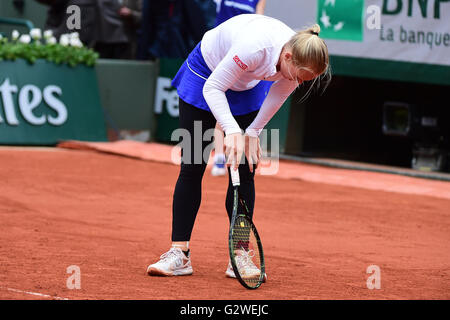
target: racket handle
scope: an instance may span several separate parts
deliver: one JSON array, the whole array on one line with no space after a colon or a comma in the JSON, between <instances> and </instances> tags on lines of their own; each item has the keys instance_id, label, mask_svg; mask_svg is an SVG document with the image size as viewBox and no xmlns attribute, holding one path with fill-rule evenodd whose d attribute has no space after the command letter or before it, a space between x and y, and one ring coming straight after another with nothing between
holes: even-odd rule
<instances>
[{"instance_id":1,"label":"racket handle","mask_svg":"<svg viewBox=\"0 0 450 320\"><path fill-rule=\"evenodd\" d=\"M232 184L234 187L239 186L240 186L240 181L239 170L233 168L235 167L231 166L230 169Z\"/></svg>"}]
</instances>

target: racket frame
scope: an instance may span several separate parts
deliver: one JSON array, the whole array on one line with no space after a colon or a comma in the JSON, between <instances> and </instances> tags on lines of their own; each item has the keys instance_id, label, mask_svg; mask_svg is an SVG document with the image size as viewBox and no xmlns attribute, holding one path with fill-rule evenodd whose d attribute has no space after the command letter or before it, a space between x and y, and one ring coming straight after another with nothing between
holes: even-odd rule
<instances>
[{"instance_id":1,"label":"racket frame","mask_svg":"<svg viewBox=\"0 0 450 320\"><path fill-rule=\"evenodd\" d=\"M253 222L250 218L249 211L244 199L241 198L239 194L240 179L238 170L231 167L230 172L234 189L232 218L230 226L229 235L229 252L231 264L236 277L241 284L243 286L248 289L255 289L259 288L264 281L265 270L265 266L263 250L261 241L258 233L256 227ZM247 220L251 228L251 232L253 232L257 243L259 253L260 267L260 271L261 271L259 279L255 286L251 286L247 284L238 271L235 259L234 247L233 238L233 228L237 217L242 217ZM238 208L240 204L243 208L244 214L238 214Z\"/></svg>"}]
</instances>

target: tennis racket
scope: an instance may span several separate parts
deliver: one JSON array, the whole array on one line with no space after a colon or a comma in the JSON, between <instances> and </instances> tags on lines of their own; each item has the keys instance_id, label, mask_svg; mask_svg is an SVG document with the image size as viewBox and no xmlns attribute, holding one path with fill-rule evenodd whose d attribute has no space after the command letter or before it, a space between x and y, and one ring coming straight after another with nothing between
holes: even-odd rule
<instances>
[{"instance_id":1,"label":"tennis racket","mask_svg":"<svg viewBox=\"0 0 450 320\"><path fill-rule=\"evenodd\" d=\"M229 251L231 263L233 269L236 277L243 286L248 289L256 289L264 282L265 270L264 258L262 244L256 228L249 216L249 211L247 206L245 200L240 197L239 190L240 182L239 171L231 166L230 170L232 182L234 189L233 209L231 223L229 233Z\"/></svg>"}]
</instances>

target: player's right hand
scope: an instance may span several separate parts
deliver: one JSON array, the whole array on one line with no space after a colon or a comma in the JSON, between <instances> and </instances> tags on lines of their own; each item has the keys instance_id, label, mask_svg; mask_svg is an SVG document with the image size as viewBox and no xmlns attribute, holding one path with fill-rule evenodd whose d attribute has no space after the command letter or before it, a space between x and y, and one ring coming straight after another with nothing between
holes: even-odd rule
<instances>
[{"instance_id":1,"label":"player's right hand","mask_svg":"<svg viewBox=\"0 0 450 320\"><path fill-rule=\"evenodd\" d=\"M225 154L227 161L227 166L233 166L234 169L237 169L241 161L242 156L244 152L244 136L240 133L234 133L225 136L224 140Z\"/></svg>"}]
</instances>

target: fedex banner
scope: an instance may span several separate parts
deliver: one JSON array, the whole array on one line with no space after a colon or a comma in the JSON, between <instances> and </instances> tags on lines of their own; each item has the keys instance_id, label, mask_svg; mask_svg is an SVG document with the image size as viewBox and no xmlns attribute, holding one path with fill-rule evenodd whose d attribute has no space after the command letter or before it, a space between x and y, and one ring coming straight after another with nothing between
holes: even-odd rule
<instances>
[{"instance_id":1,"label":"fedex banner","mask_svg":"<svg viewBox=\"0 0 450 320\"><path fill-rule=\"evenodd\" d=\"M317 22L321 27L321 37L326 39L331 55L370 59L374 59L435 65L450 66L450 0L310 0L306 1L292 0L267 1L266 14L282 20L296 30Z\"/></svg>"}]
</instances>

